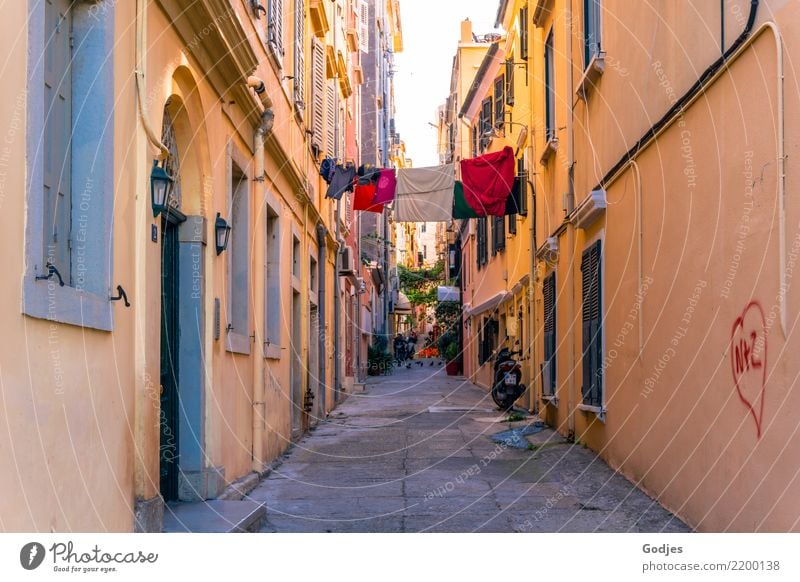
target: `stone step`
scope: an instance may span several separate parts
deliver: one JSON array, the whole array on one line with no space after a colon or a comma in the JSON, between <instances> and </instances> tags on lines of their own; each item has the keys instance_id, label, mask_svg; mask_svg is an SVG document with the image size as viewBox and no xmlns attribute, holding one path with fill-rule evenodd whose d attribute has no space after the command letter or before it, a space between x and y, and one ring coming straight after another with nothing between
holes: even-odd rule
<instances>
[{"instance_id":1,"label":"stone step","mask_svg":"<svg viewBox=\"0 0 800 582\"><path fill-rule=\"evenodd\" d=\"M182 503L168 504L164 512L163 533L254 533L259 531L266 518L266 507L262 504L248 499L238 501L213 500L195 503Z\"/></svg>"}]
</instances>

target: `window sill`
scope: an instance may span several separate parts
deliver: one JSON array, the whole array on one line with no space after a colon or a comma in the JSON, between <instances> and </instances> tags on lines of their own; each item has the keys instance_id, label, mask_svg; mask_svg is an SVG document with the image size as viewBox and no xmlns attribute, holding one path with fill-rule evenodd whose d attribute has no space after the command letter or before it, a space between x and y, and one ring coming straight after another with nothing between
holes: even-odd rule
<instances>
[{"instance_id":1,"label":"window sill","mask_svg":"<svg viewBox=\"0 0 800 582\"><path fill-rule=\"evenodd\" d=\"M601 77L605 69L605 52L601 51L592 57L592 58L577 86L575 93L578 98L587 102L589 95Z\"/></svg>"},{"instance_id":2,"label":"window sill","mask_svg":"<svg viewBox=\"0 0 800 582\"><path fill-rule=\"evenodd\" d=\"M578 404L577 407L580 410L587 413L594 413L599 420L604 423L605 421L606 411L605 407L601 407L583 404Z\"/></svg>"},{"instance_id":3,"label":"window sill","mask_svg":"<svg viewBox=\"0 0 800 582\"><path fill-rule=\"evenodd\" d=\"M251 351L250 345L251 341L251 338L231 331L229 331L226 338L226 350L227 352L245 355L250 355Z\"/></svg>"},{"instance_id":4,"label":"window sill","mask_svg":"<svg viewBox=\"0 0 800 582\"><path fill-rule=\"evenodd\" d=\"M282 350L280 346L276 344L265 343L263 351L264 351L264 359L279 360L281 359L281 352Z\"/></svg>"},{"instance_id":5,"label":"window sill","mask_svg":"<svg viewBox=\"0 0 800 582\"><path fill-rule=\"evenodd\" d=\"M541 165L546 165L552 156L558 151L558 147L559 143L558 138L554 137L548 140L546 144L540 160Z\"/></svg>"},{"instance_id":6,"label":"window sill","mask_svg":"<svg viewBox=\"0 0 800 582\"><path fill-rule=\"evenodd\" d=\"M550 405L556 408L560 407L559 406L559 399L555 396L545 395L547 396L542 396L541 399L546 405Z\"/></svg>"},{"instance_id":7,"label":"window sill","mask_svg":"<svg viewBox=\"0 0 800 582\"><path fill-rule=\"evenodd\" d=\"M23 284L23 314L35 318L108 332L113 330L112 304L108 298L67 286L61 287L56 283L48 280L37 280L31 275L25 277Z\"/></svg>"}]
</instances>

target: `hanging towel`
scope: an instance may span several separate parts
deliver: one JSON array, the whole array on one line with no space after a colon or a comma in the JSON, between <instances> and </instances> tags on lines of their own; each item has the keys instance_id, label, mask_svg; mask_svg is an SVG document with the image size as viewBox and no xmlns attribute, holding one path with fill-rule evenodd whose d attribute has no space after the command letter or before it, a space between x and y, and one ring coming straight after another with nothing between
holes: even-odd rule
<instances>
[{"instance_id":1,"label":"hanging towel","mask_svg":"<svg viewBox=\"0 0 800 582\"><path fill-rule=\"evenodd\" d=\"M397 170L397 186L395 198L395 221L400 222L425 222L450 221L452 214L454 182L454 164L447 164L442 166L419 168L405 168Z\"/></svg>"},{"instance_id":2,"label":"hanging towel","mask_svg":"<svg viewBox=\"0 0 800 582\"><path fill-rule=\"evenodd\" d=\"M383 204L388 203L394 200L397 184L396 174L394 169L383 169L380 172L376 187L376 191L375 202Z\"/></svg>"},{"instance_id":3,"label":"hanging towel","mask_svg":"<svg viewBox=\"0 0 800 582\"><path fill-rule=\"evenodd\" d=\"M365 184L358 183L355 187L355 191L353 199L353 211L365 211L378 213L382 213L384 208L382 204L376 204L375 199L376 185L371 183Z\"/></svg>"},{"instance_id":4,"label":"hanging towel","mask_svg":"<svg viewBox=\"0 0 800 582\"><path fill-rule=\"evenodd\" d=\"M321 177L325 180L326 183L330 185L333 171L335 167L335 160L327 156L321 163L319 172Z\"/></svg>"},{"instance_id":5,"label":"hanging towel","mask_svg":"<svg viewBox=\"0 0 800 582\"><path fill-rule=\"evenodd\" d=\"M326 197L331 198L335 200L339 200L345 192L352 192L356 173L355 165L350 164L343 166L339 165L335 166Z\"/></svg>"},{"instance_id":6,"label":"hanging towel","mask_svg":"<svg viewBox=\"0 0 800 582\"><path fill-rule=\"evenodd\" d=\"M477 218L478 216L472 208L467 203L464 197L463 183L459 181L455 181L454 194L453 217L455 219L462 219Z\"/></svg>"},{"instance_id":7,"label":"hanging towel","mask_svg":"<svg viewBox=\"0 0 800 582\"><path fill-rule=\"evenodd\" d=\"M489 154L476 158L461 160L461 175L464 187L465 200L474 211L480 216L490 215L497 216L505 215L506 201L512 189L515 175L515 165L514 150L507 145L502 151Z\"/></svg>"}]
</instances>

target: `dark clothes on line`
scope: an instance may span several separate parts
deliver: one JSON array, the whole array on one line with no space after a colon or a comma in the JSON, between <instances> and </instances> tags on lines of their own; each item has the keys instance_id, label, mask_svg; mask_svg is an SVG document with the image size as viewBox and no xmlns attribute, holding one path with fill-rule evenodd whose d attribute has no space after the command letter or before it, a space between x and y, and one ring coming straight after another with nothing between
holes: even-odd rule
<instances>
[{"instance_id":1,"label":"dark clothes on line","mask_svg":"<svg viewBox=\"0 0 800 582\"><path fill-rule=\"evenodd\" d=\"M335 200L339 200L345 192L352 192L356 173L355 165L349 164L345 166L339 165L335 166L333 174L326 196Z\"/></svg>"}]
</instances>

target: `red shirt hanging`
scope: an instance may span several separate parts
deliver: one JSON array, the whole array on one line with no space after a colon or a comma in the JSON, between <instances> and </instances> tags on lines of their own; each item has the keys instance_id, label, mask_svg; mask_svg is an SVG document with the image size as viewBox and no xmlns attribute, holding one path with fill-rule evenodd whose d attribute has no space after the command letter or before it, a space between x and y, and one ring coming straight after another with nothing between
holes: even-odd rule
<instances>
[{"instance_id":1,"label":"red shirt hanging","mask_svg":"<svg viewBox=\"0 0 800 582\"><path fill-rule=\"evenodd\" d=\"M353 211L366 211L378 213L382 213L384 208L383 204L375 204L376 184L371 182L367 184L360 184L356 183L353 201Z\"/></svg>"},{"instance_id":2,"label":"red shirt hanging","mask_svg":"<svg viewBox=\"0 0 800 582\"><path fill-rule=\"evenodd\" d=\"M513 187L515 174L515 163L514 152L511 147L506 146L502 151L488 154L474 159L466 159L461 161L461 174L464 190L464 197L469 206L480 216L488 215L501 216L505 214L506 201Z\"/></svg>"}]
</instances>

